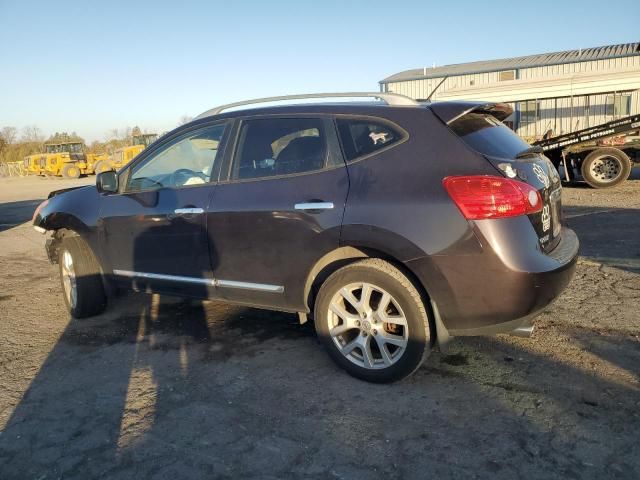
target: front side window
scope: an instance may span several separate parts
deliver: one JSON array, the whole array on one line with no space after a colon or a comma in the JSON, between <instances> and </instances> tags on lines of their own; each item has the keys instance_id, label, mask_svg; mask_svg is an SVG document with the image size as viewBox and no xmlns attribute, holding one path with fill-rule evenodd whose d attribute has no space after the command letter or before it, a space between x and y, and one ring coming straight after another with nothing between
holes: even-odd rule
<instances>
[{"instance_id":1,"label":"front side window","mask_svg":"<svg viewBox=\"0 0 640 480\"><path fill-rule=\"evenodd\" d=\"M399 131L388 124L368 119L337 119L337 125L341 141L346 158L349 161L375 152L383 149L399 141L403 137Z\"/></svg>"},{"instance_id":2,"label":"front side window","mask_svg":"<svg viewBox=\"0 0 640 480\"><path fill-rule=\"evenodd\" d=\"M239 144L234 165L233 178L238 179L252 179L284 175L296 174L319 170L324 168L327 156L327 145L323 119L302 119L268 118L245 120L242 125Z\"/></svg>"},{"instance_id":3,"label":"front side window","mask_svg":"<svg viewBox=\"0 0 640 480\"><path fill-rule=\"evenodd\" d=\"M212 172L218 153L219 146L225 129L224 123L191 132L177 139L132 168L126 191L133 191L150 190L162 188L176 188L207 183L210 181Z\"/></svg>"}]
</instances>

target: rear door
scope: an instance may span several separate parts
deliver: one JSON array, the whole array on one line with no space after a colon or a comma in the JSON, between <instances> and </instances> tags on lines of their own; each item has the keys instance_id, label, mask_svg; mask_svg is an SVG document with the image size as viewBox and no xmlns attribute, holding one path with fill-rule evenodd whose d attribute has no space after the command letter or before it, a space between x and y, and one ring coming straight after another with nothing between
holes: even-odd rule
<instances>
[{"instance_id":1,"label":"rear door","mask_svg":"<svg viewBox=\"0 0 640 480\"><path fill-rule=\"evenodd\" d=\"M221 296L231 301L300 311L305 309L304 286L309 271L321 257L339 246L340 232L349 183L346 168L339 151L334 125L329 117L298 117L290 118L270 117L239 120L234 157L228 168L227 180L218 185L207 213L207 228L213 273Z\"/></svg>"},{"instance_id":2,"label":"rear door","mask_svg":"<svg viewBox=\"0 0 640 480\"><path fill-rule=\"evenodd\" d=\"M449 127L471 148L481 154L504 176L517 179L531 185L539 191L544 203L541 211L528 216L538 236L541 249L546 252L552 250L560 240L561 224L561 183L559 175L549 160L541 153L541 149L529 145L489 112L473 111L463 115L449 123Z\"/></svg>"}]
</instances>

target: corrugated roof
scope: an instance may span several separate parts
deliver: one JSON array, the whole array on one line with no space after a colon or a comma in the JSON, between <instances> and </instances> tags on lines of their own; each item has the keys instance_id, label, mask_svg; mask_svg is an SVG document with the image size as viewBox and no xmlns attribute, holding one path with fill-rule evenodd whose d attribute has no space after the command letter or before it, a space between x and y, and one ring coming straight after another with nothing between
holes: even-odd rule
<instances>
[{"instance_id":1,"label":"corrugated roof","mask_svg":"<svg viewBox=\"0 0 640 480\"><path fill-rule=\"evenodd\" d=\"M426 75L424 68L407 70L388 77L379 83L383 83L418 79L439 78L439 77L491 72L551 65L616 58L636 55L640 55L640 42L614 45L573 50L508 58L448 65L432 68L426 68Z\"/></svg>"}]
</instances>

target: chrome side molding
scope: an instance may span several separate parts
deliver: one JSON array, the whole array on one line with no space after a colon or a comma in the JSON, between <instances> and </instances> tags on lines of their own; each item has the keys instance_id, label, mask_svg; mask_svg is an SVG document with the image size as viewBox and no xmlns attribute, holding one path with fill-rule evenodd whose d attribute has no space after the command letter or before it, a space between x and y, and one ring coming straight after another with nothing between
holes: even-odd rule
<instances>
[{"instance_id":1,"label":"chrome side molding","mask_svg":"<svg viewBox=\"0 0 640 480\"><path fill-rule=\"evenodd\" d=\"M192 277L161 274L121 270L113 269L113 274L130 278L138 278L158 280L179 282L212 286L216 286L215 279L209 279Z\"/></svg>"},{"instance_id":2,"label":"chrome side molding","mask_svg":"<svg viewBox=\"0 0 640 480\"><path fill-rule=\"evenodd\" d=\"M335 205L331 202L308 202L304 203L295 203L295 210L320 210L333 209Z\"/></svg>"},{"instance_id":3,"label":"chrome side molding","mask_svg":"<svg viewBox=\"0 0 640 480\"><path fill-rule=\"evenodd\" d=\"M272 293L284 293L284 286L257 283L226 280L211 279L192 277L140 272L115 269L113 271L114 275L126 277L177 282L203 285L211 287L231 288L248 290Z\"/></svg>"},{"instance_id":4,"label":"chrome side molding","mask_svg":"<svg viewBox=\"0 0 640 480\"><path fill-rule=\"evenodd\" d=\"M216 285L220 287L229 288L243 289L248 290L268 292L275 293L284 293L284 286L273 285L256 283L236 281L226 280L216 280Z\"/></svg>"},{"instance_id":5,"label":"chrome side molding","mask_svg":"<svg viewBox=\"0 0 640 480\"><path fill-rule=\"evenodd\" d=\"M174 210L174 213L178 215L196 214L200 214L204 213L204 209L202 208L179 208Z\"/></svg>"}]
</instances>

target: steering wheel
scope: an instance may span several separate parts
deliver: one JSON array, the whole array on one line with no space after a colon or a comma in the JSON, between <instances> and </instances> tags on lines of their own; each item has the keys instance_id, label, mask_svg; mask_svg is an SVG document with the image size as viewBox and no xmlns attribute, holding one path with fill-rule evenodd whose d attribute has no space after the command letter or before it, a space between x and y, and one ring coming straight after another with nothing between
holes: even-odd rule
<instances>
[{"instance_id":1,"label":"steering wheel","mask_svg":"<svg viewBox=\"0 0 640 480\"><path fill-rule=\"evenodd\" d=\"M200 178L206 182L208 177L203 173L194 171L186 168L180 168L172 173L170 176L170 185L175 186L181 186L185 184L190 178L196 177Z\"/></svg>"}]
</instances>

